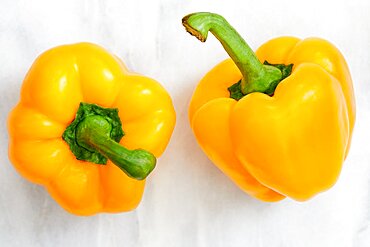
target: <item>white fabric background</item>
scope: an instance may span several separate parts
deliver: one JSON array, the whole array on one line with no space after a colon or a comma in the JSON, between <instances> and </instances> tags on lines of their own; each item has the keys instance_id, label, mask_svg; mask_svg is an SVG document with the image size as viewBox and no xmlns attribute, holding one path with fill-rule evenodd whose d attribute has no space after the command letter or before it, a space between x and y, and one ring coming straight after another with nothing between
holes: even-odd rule
<instances>
[{"instance_id":1,"label":"white fabric background","mask_svg":"<svg viewBox=\"0 0 370 247\"><path fill-rule=\"evenodd\" d=\"M90 0L80 1L0 0L0 246L154 246L214 246L302 247L306 246L341 247L370 247L370 34L370 2L366 0L306 1L273 0L257 1L235 0L149 0ZM244 194L217 169L211 163L197 146L188 123L187 108L193 89L204 74L216 64L227 57L220 44L212 37L204 44L187 34L181 24L181 17L194 11L211 11L224 15L244 37L254 49L267 40L280 35L292 35L300 37L318 36L330 40L342 51L350 67L356 92L358 112L352 147L338 182L332 189L305 203L299 203L288 199L274 204L262 203ZM45 50L57 45L87 40L102 45L123 59L130 69L160 81L172 96L177 113L177 124L170 143L153 174L149 178L142 202L136 211L114 215L102 214L91 217L78 217L68 214L56 204L42 187L29 183L18 175L8 160L6 120L8 113L18 100L22 80L36 56Z\"/></svg>"}]
</instances>

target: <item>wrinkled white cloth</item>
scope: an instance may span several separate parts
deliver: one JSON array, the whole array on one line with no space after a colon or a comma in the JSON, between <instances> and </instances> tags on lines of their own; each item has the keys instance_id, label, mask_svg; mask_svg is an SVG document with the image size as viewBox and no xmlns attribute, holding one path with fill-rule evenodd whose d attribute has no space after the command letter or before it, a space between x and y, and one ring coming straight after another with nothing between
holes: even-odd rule
<instances>
[{"instance_id":1,"label":"wrinkled white cloth","mask_svg":"<svg viewBox=\"0 0 370 247\"><path fill-rule=\"evenodd\" d=\"M221 247L225 246L292 247L367 247L370 242L370 43L370 2L366 0L308 1L271 0L259 1L232 0L226 1L203 0L191 1L165 0L133 0L81 1L1 0L0 9L0 246L122 246L159 247L166 246ZM351 150L337 184L330 190L305 203L288 200L273 204L259 202L243 193L210 162L198 147L188 124L187 107L194 88L207 71L228 56L212 34L204 45L186 33L181 24L181 18L187 14L195 11L209 11L221 14L236 28L254 49L269 39L281 35L292 35L300 37L319 36L332 42L342 51L349 65L355 86L358 112ZM76 217L67 213L56 204L42 187L32 184L21 178L9 162L7 154L8 137L6 127L6 120L8 113L18 100L22 80L33 61L42 51L57 45L87 40L102 45L120 57L130 69L158 80L172 95L177 114L177 124L168 148L161 158L155 171L148 179L146 190L141 204L134 212L119 214L102 214L91 217Z\"/></svg>"}]
</instances>

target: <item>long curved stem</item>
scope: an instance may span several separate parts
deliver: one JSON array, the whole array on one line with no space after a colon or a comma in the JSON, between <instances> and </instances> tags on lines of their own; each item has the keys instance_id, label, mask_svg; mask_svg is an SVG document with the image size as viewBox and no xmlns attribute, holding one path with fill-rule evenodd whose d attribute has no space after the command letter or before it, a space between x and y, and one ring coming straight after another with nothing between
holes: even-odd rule
<instances>
[{"instance_id":1,"label":"long curved stem","mask_svg":"<svg viewBox=\"0 0 370 247\"><path fill-rule=\"evenodd\" d=\"M253 92L266 92L271 87L271 83L281 80L282 74L280 70L272 66L262 64L258 59L252 50L245 41L229 23L221 16L217 14L204 12L197 13L194 13L186 16L182 19L182 23L188 32L199 39L200 41L205 42L209 31L220 41L226 51L235 63L241 72L243 77L241 84L241 88L244 95Z\"/></svg>"}]
</instances>

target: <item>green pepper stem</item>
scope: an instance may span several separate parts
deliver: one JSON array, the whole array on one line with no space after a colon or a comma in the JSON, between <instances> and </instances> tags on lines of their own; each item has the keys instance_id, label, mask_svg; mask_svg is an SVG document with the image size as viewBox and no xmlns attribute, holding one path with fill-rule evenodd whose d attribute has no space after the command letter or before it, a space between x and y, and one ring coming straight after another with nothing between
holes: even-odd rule
<instances>
[{"instance_id":1,"label":"green pepper stem","mask_svg":"<svg viewBox=\"0 0 370 247\"><path fill-rule=\"evenodd\" d=\"M149 152L141 149L129 150L116 142L110 138L111 124L104 118L98 115L85 117L78 125L76 131L76 136L78 144L89 150L95 150L110 160L129 176L138 180L144 180L154 168L156 164L156 157Z\"/></svg>"},{"instance_id":2,"label":"green pepper stem","mask_svg":"<svg viewBox=\"0 0 370 247\"><path fill-rule=\"evenodd\" d=\"M268 91L271 85L282 79L282 74L280 70L272 66L264 65L260 62L255 54L245 41L231 25L221 16L217 14L205 12L201 12L195 13L186 16L182 19L182 23L186 30L202 42L206 42L208 31L209 31L218 39L239 69L243 77L241 81L241 89L244 95L254 92L264 92Z\"/></svg>"}]
</instances>

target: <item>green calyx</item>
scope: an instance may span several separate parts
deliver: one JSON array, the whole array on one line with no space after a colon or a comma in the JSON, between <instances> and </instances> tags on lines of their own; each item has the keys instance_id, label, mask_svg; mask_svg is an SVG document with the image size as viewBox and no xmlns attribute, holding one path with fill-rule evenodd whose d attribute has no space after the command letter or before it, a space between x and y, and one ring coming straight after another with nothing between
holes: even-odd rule
<instances>
[{"instance_id":1,"label":"green calyx","mask_svg":"<svg viewBox=\"0 0 370 247\"><path fill-rule=\"evenodd\" d=\"M205 12L200 12L185 16L182 20L182 24L189 33L199 39L200 41L205 42L207 38L208 32L211 32L220 42L239 69L242 75L241 81L233 85L229 89L231 98L239 99L250 93L257 92L273 95L275 89L281 80L290 75L291 71L293 65L277 65L266 63L262 64L252 50L245 41L229 23L221 16L217 14Z\"/></svg>"},{"instance_id":2,"label":"green calyx","mask_svg":"<svg viewBox=\"0 0 370 247\"><path fill-rule=\"evenodd\" d=\"M141 149L129 150L122 146L118 143L124 135L122 128L122 124L118 115L118 109L104 108L94 104L81 103L76 115L75 119L66 129L62 136L69 146L76 159L91 162L97 164L105 165L109 159L130 177L140 180L145 179L154 168L156 164L156 159L154 155L147 151Z\"/></svg>"},{"instance_id":3,"label":"green calyx","mask_svg":"<svg viewBox=\"0 0 370 247\"><path fill-rule=\"evenodd\" d=\"M273 95L278 84L292 73L293 64L286 65L284 64L271 64L266 61L265 60L264 65L268 65L273 66L277 68L281 71L282 75L281 79L274 81L273 82L269 84L269 88L266 89L264 93L271 96ZM241 80L229 87L228 90L230 94L230 98L232 98L238 101L239 100L245 96L242 91L241 86Z\"/></svg>"},{"instance_id":4,"label":"green calyx","mask_svg":"<svg viewBox=\"0 0 370 247\"><path fill-rule=\"evenodd\" d=\"M80 107L79 107L74 120L66 129L62 136L64 140L68 143L72 152L78 160L82 160L90 162L97 164L107 164L107 158L100 153L94 148L84 143L81 139L77 138L78 134L77 131L79 124L83 122L84 119L95 117L93 118L99 117L102 123L102 128L107 128L103 132L108 137L118 143L124 135L124 132L122 128L122 124L118 115L118 109L103 108L99 106L94 104L80 103Z\"/></svg>"}]
</instances>

